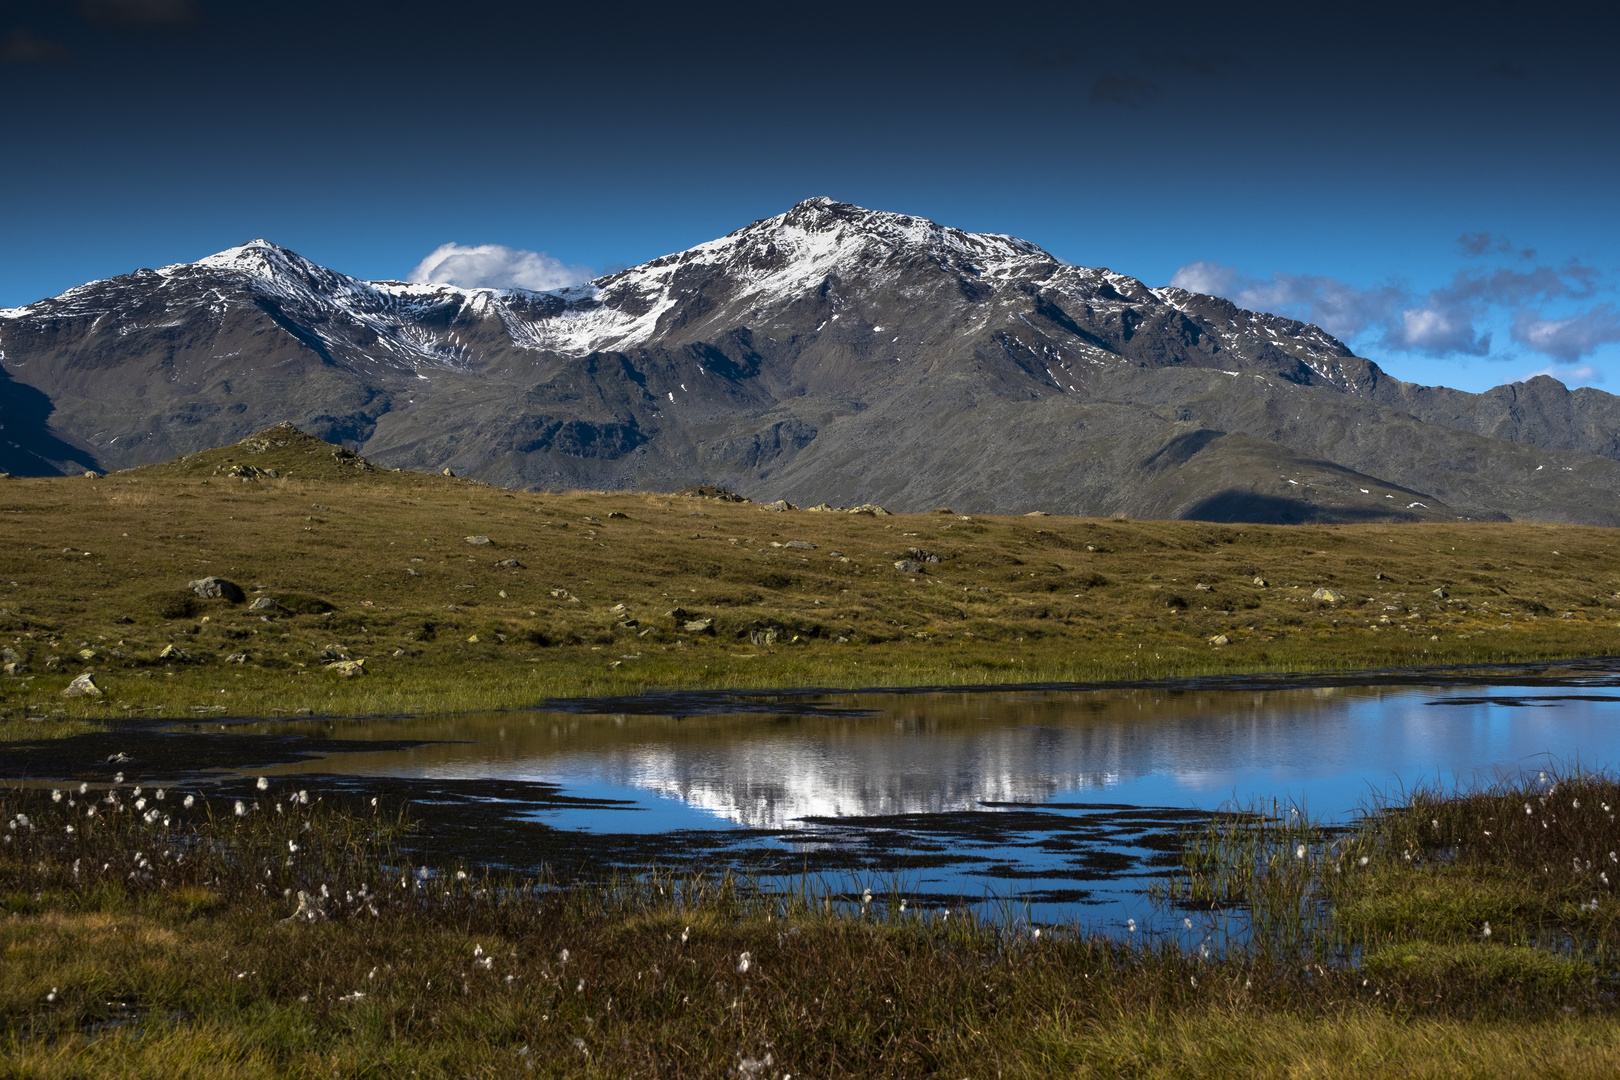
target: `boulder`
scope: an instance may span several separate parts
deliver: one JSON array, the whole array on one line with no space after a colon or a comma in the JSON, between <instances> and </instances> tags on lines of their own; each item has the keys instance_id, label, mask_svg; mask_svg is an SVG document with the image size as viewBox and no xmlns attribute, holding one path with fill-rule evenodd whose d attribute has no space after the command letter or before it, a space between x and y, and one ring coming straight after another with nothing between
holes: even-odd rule
<instances>
[{"instance_id":1,"label":"boulder","mask_svg":"<svg viewBox=\"0 0 1620 1080\"><path fill-rule=\"evenodd\" d=\"M697 619L683 623L683 630L689 633L711 633L713 628L713 619Z\"/></svg>"},{"instance_id":2,"label":"boulder","mask_svg":"<svg viewBox=\"0 0 1620 1080\"><path fill-rule=\"evenodd\" d=\"M523 568L523 564L518 559L512 558L499 561L497 564L499 567L512 569Z\"/></svg>"},{"instance_id":3,"label":"boulder","mask_svg":"<svg viewBox=\"0 0 1620 1080\"><path fill-rule=\"evenodd\" d=\"M798 508L786 500L780 499L764 505L763 508L775 511L790 511L795 510Z\"/></svg>"},{"instance_id":4,"label":"boulder","mask_svg":"<svg viewBox=\"0 0 1620 1080\"><path fill-rule=\"evenodd\" d=\"M363 674L365 659L359 660L340 660L326 665L325 669L346 678L354 677Z\"/></svg>"},{"instance_id":5,"label":"boulder","mask_svg":"<svg viewBox=\"0 0 1620 1080\"><path fill-rule=\"evenodd\" d=\"M266 612L281 610L281 606L273 599L266 596L255 598L249 606L249 611Z\"/></svg>"},{"instance_id":6,"label":"boulder","mask_svg":"<svg viewBox=\"0 0 1620 1080\"><path fill-rule=\"evenodd\" d=\"M491 543L489 537L482 535L474 535L465 537L466 542L473 545L487 545Z\"/></svg>"},{"instance_id":7,"label":"boulder","mask_svg":"<svg viewBox=\"0 0 1620 1080\"><path fill-rule=\"evenodd\" d=\"M189 659L189 654L181 650L171 643L163 648L157 656L161 660L176 662L183 662Z\"/></svg>"},{"instance_id":8,"label":"boulder","mask_svg":"<svg viewBox=\"0 0 1620 1080\"><path fill-rule=\"evenodd\" d=\"M197 597L205 599L223 599L231 603L238 603L246 599L241 587L226 579L214 576L210 576L188 582L188 586Z\"/></svg>"},{"instance_id":9,"label":"boulder","mask_svg":"<svg viewBox=\"0 0 1620 1080\"><path fill-rule=\"evenodd\" d=\"M859 514L871 516L892 516L889 511L879 505L867 503L850 509L847 513L854 514Z\"/></svg>"},{"instance_id":10,"label":"boulder","mask_svg":"<svg viewBox=\"0 0 1620 1080\"><path fill-rule=\"evenodd\" d=\"M92 672L86 671L74 679L63 691L63 697L96 696L101 696L103 692L95 683Z\"/></svg>"},{"instance_id":11,"label":"boulder","mask_svg":"<svg viewBox=\"0 0 1620 1080\"><path fill-rule=\"evenodd\" d=\"M1311 598L1317 600L1329 603L1336 603L1341 602L1344 598L1342 594L1328 588L1322 587L1314 591Z\"/></svg>"},{"instance_id":12,"label":"boulder","mask_svg":"<svg viewBox=\"0 0 1620 1080\"><path fill-rule=\"evenodd\" d=\"M29 669L27 665L20 661L9 661L0 666L0 673L9 676L19 676L28 673Z\"/></svg>"},{"instance_id":13,"label":"boulder","mask_svg":"<svg viewBox=\"0 0 1620 1080\"><path fill-rule=\"evenodd\" d=\"M912 559L922 563L931 563L936 564L942 561L940 556L936 554L919 548L914 547L909 549L908 553Z\"/></svg>"},{"instance_id":14,"label":"boulder","mask_svg":"<svg viewBox=\"0 0 1620 1080\"><path fill-rule=\"evenodd\" d=\"M1229 639L1224 633L1210 638L1208 643L1215 647L1224 646L1230 644Z\"/></svg>"},{"instance_id":15,"label":"boulder","mask_svg":"<svg viewBox=\"0 0 1620 1080\"><path fill-rule=\"evenodd\" d=\"M787 542L784 546L791 549L804 550L814 550L818 547L814 543L798 540L793 540Z\"/></svg>"},{"instance_id":16,"label":"boulder","mask_svg":"<svg viewBox=\"0 0 1620 1080\"><path fill-rule=\"evenodd\" d=\"M1447 598L1448 594L1444 587L1440 587L1432 590L1432 594L1438 598L1443 599Z\"/></svg>"},{"instance_id":17,"label":"boulder","mask_svg":"<svg viewBox=\"0 0 1620 1080\"><path fill-rule=\"evenodd\" d=\"M757 646L771 646L777 644L782 638L784 631L780 627L772 626L758 629L754 629L749 632L750 643Z\"/></svg>"},{"instance_id":18,"label":"boulder","mask_svg":"<svg viewBox=\"0 0 1620 1080\"><path fill-rule=\"evenodd\" d=\"M896 560L893 564L895 569L901 573L910 574L917 574L923 572L923 568L922 564L911 559Z\"/></svg>"},{"instance_id":19,"label":"boulder","mask_svg":"<svg viewBox=\"0 0 1620 1080\"><path fill-rule=\"evenodd\" d=\"M1267 580L1260 576L1255 576L1252 581L1253 585L1259 588L1267 588L1268 584Z\"/></svg>"}]
</instances>

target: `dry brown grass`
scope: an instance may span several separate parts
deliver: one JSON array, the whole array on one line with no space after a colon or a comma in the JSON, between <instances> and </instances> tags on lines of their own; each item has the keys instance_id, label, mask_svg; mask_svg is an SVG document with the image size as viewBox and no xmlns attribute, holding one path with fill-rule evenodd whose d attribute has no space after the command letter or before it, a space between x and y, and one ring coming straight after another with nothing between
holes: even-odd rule
<instances>
[{"instance_id":1,"label":"dry brown grass","mask_svg":"<svg viewBox=\"0 0 1620 1080\"><path fill-rule=\"evenodd\" d=\"M516 493L440 476L358 470L312 440L254 455L237 446L104 478L0 481L0 642L23 655L29 675L0 680L0 715L206 709L364 714L520 706L558 695L636 692L644 687L971 684L1488 663L1613 654L1620 645L1620 549L1609 529L1491 523L1286 527L1056 518L775 512L750 504L642 493ZM215 573L291 608L265 618L241 605L186 600L185 582ZM109 691L100 704L62 702L60 690L85 668ZM367 660L363 677L344 679L325 670L320 650ZM238 464L275 467L281 478L244 481L225 473ZM941 556L914 575L894 569L915 548ZM170 643L190 655L189 662L159 662L158 652ZM1339 603L1311 599L1322 586L1345 594Z\"/></svg>"}]
</instances>

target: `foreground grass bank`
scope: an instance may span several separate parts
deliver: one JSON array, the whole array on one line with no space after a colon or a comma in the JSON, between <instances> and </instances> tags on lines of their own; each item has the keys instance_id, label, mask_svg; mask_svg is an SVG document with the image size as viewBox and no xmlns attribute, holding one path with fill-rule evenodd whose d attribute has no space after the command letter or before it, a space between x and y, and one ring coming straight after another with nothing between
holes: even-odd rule
<instances>
[{"instance_id":1,"label":"foreground grass bank","mask_svg":"<svg viewBox=\"0 0 1620 1080\"><path fill-rule=\"evenodd\" d=\"M831 897L810 883L788 895L758 895L731 879L659 874L559 888L454 867L417 867L400 851L406 823L389 808L306 796L286 787L204 800L123 786L0 794L0 1018L0 1070L9 1075L320 1076L944 1076L1610 1076L1620 1069L1620 1028L1614 1023L1616 921L1608 881L1620 784L1605 778L1552 779L1462 798L1421 797L1330 833L1288 815L1228 815L1193 837L1165 904L1135 932L1107 936L901 905L902 896Z\"/></svg>"},{"instance_id":2,"label":"foreground grass bank","mask_svg":"<svg viewBox=\"0 0 1620 1080\"><path fill-rule=\"evenodd\" d=\"M1481 523L1293 527L948 514L888 515L778 510L710 498L618 493L517 493L447 477L383 471L310 437L286 430L178 461L101 478L0 480L0 656L14 674L0 678L0 716L300 712L350 715L517 707L555 696L621 694L656 687L959 685L1530 661L1620 652L1620 549L1609 529ZM186 582L219 575L243 587L242 601L197 598ZM87 670L103 694L64 700L63 690Z\"/></svg>"}]
</instances>

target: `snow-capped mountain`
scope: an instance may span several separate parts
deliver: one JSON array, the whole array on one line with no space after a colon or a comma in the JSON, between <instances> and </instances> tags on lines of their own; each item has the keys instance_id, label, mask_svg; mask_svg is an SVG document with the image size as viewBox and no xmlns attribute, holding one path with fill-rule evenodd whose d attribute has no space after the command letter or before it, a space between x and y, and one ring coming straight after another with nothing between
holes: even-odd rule
<instances>
[{"instance_id":1,"label":"snow-capped mountain","mask_svg":"<svg viewBox=\"0 0 1620 1080\"><path fill-rule=\"evenodd\" d=\"M704 481L798 502L885 504L1274 520L1481 516L1620 522L1620 409L1614 396L1538 379L1475 395L1395 381L1317 327L1112 272L1065 264L1024 239L961 230L820 198L711 241L571 289L544 293L356 280L260 239L194 262L97 281L0 316L0 470L43 472L139 464L232 441L285 418L398 467L444 468L510 485L657 488Z\"/></svg>"}]
</instances>

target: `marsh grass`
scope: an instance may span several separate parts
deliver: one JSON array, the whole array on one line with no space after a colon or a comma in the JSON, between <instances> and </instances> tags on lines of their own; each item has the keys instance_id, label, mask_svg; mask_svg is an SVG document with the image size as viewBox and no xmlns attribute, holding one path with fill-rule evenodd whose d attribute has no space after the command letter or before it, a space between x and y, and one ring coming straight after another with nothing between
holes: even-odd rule
<instances>
[{"instance_id":1,"label":"marsh grass","mask_svg":"<svg viewBox=\"0 0 1620 1080\"><path fill-rule=\"evenodd\" d=\"M65 711L79 720L141 713L378 715L513 708L555 697L625 694L651 688L941 685L1076 682L1276 671L1336 671L1545 660L1620 653L1620 554L1608 529L1488 523L1286 527L1098 519L772 512L757 506L649 493L515 492L440 476L357 470L308 437L255 454L243 444L91 480L62 478L0 481L0 646L16 655L20 674L0 678L0 717ZM193 597L185 583L208 574L233 579L270 610ZM83 670L93 670L105 696L64 700L61 691ZM892 565L916 548L940 558L910 575ZM239 464L277 468L282 478L243 480L228 473ZM365 661L362 675L347 678L328 666L345 657ZM1338 603L1313 599L1319 586L1344 594Z\"/></svg>"},{"instance_id":2,"label":"marsh grass","mask_svg":"<svg viewBox=\"0 0 1620 1080\"><path fill-rule=\"evenodd\" d=\"M1284 811L1226 816L1190 840L1178 894L1194 930L1112 935L1029 925L1015 904L996 910L908 906L900 884L854 893L808 876L772 889L737 875L660 871L567 881L412 862L409 816L360 796L303 795L283 782L185 804L186 792L114 787L15 790L0 795L0 1050L7 1072L29 1075L317 1075L912 1076L1177 1075L1521 1075L1604 1075L1620 1063L1612 1013L1612 922L1568 905L1588 893L1611 823L1601 807L1620 786L1606 778L1574 777L1459 796L1419 793L1330 835ZM1510 827L1474 844L1463 829L1503 823ZM1217 939L1218 913L1251 923ZM1438 888L1457 901L1447 909L1422 890ZM1475 918L1499 920L1485 939Z\"/></svg>"},{"instance_id":3,"label":"marsh grass","mask_svg":"<svg viewBox=\"0 0 1620 1080\"><path fill-rule=\"evenodd\" d=\"M1429 785L1377 801L1352 826L1325 827L1290 805L1220 815L1186 839L1181 867L1169 882L1156 888L1155 898L1171 909L1202 912L1214 948L1290 964L1353 971L1403 1000L1429 1002L1463 1014L1507 1015L1573 994L1612 1002L1620 944L1620 908L1613 891L1620 874L1620 782L1610 775L1542 772L1461 793Z\"/></svg>"}]
</instances>

